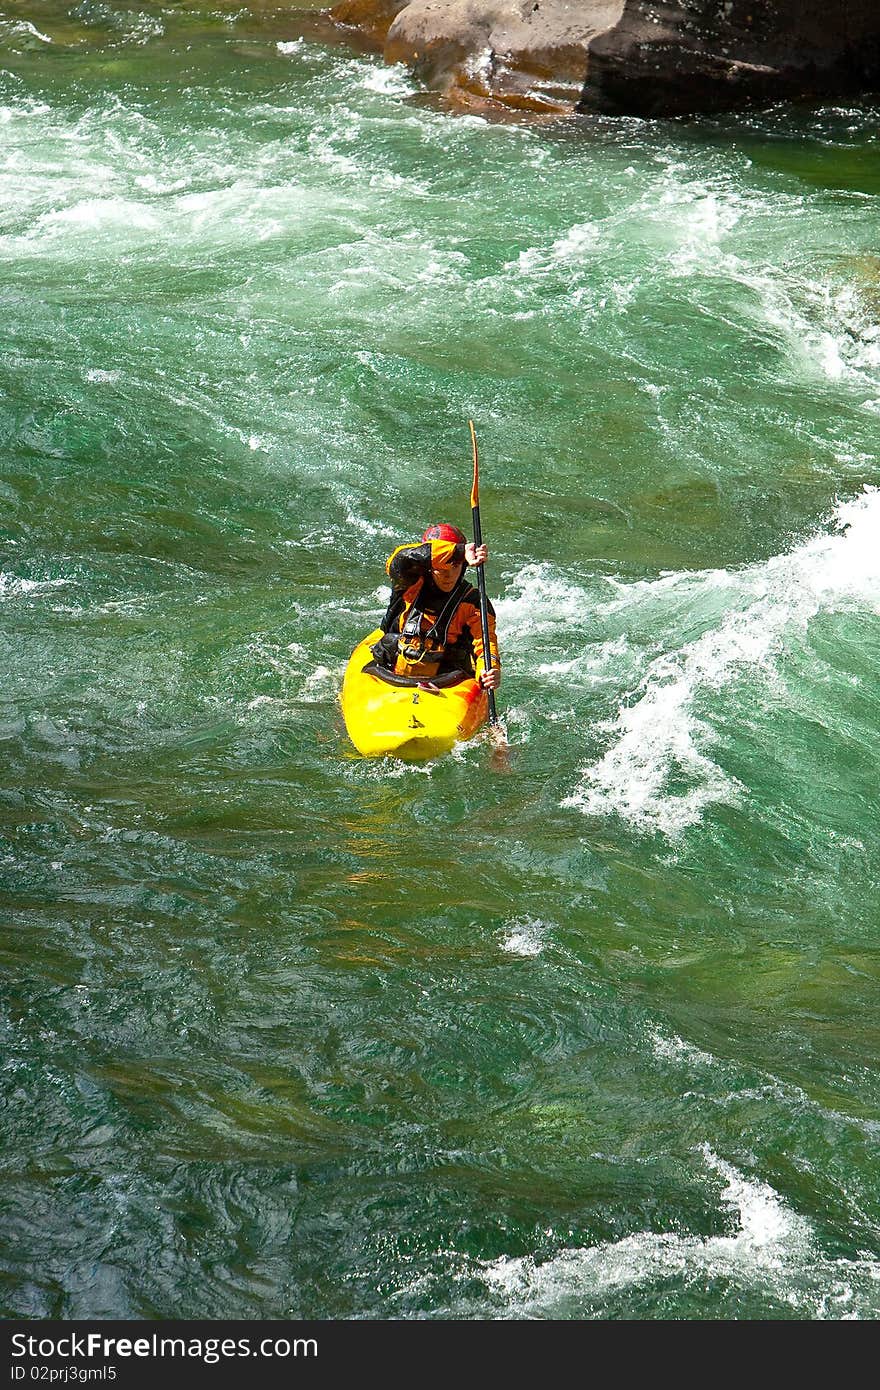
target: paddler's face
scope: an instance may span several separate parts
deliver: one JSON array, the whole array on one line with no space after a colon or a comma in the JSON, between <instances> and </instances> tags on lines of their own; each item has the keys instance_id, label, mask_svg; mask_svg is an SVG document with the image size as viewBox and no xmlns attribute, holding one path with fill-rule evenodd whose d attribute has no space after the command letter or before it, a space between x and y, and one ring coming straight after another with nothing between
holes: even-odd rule
<instances>
[{"instance_id":1,"label":"paddler's face","mask_svg":"<svg viewBox=\"0 0 880 1390\"><path fill-rule=\"evenodd\" d=\"M447 593L452 591L460 580L464 570L464 564L459 564L436 566L432 567L432 576L438 588Z\"/></svg>"}]
</instances>

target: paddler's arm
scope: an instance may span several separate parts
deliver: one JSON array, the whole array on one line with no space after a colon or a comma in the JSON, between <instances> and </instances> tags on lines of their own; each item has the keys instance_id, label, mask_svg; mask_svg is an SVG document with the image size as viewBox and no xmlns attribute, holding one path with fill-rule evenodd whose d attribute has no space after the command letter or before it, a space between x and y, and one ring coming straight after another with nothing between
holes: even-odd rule
<instances>
[{"instance_id":1,"label":"paddler's arm","mask_svg":"<svg viewBox=\"0 0 880 1390\"><path fill-rule=\"evenodd\" d=\"M485 671L482 626L478 608L468 623L473 638L477 678L485 689L497 689L501 683L500 660L497 641L494 610L489 602L488 611L489 642L493 670ZM472 542L468 542L465 547L465 559L468 566L477 567L485 564L488 558L488 548L486 544L476 545Z\"/></svg>"},{"instance_id":2,"label":"paddler's arm","mask_svg":"<svg viewBox=\"0 0 880 1390\"><path fill-rule=\"evenodd\" d=\"M409 588L420 579L425 579L430 574L432 562L432 549L430 541L421 543L407 544L397 547L386 562L386 572L391 580L393 590L402 592Z\"/></svg>"},{"instance_id":3,"label":"paddler's arm","mask_svg":"<svg viewBox=\"0 0 880 1390\"><path fill-rule=\"evenodd\" d=\"M394 628L405 605L404 593L420 580L424 580L430 572L431 562L431 543L412 543L397 547L386 562L386 572L391 580L391 592L387 609L380 625L383 632L387 633Z\"/></svg>"},{"instance_id":4,"label":"paddler's arm","mask_svg":"<svg viewBox=\"0 0 880 1390\"><path fill-rule=\"evenodd\" d=\"M501 682L500 659L497 640L495 614L490 602L488 608L489 643L492 663L492 670L485 670L482 628L479 607L468 604L470 611L467 618L467 625L472 635L475 661L476 677L485 689L497 689Z\"/></svg>"}]
</instances>

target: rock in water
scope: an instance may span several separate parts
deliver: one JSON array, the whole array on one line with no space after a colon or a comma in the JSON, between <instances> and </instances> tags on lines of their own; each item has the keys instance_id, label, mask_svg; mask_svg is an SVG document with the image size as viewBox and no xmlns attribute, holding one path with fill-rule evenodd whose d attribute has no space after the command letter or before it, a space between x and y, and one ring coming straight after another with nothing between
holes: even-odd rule
<instances>
[{"instance_id":1,"label":"rock in water","mask_svg":"<svg viewBox=\"0 0 880 1390\"><path fill-rule=\"evenodd\" d=\"M451 4L430 0L412 0L396 16L388 31L384 54L388 59L417 65L428 78L467 94L501 101L510 106L572 110L580 98L588 66L588 43L621 17L622 0L595 0L591 3L574 4L566 0L451 0Z\"/></svg>"},{"instance_id":2,"label":"rock in water","mask_svg":"<svg viewBox=\"0 0 880 1390\"><path fill-rule=\"evenodd\" d=\"M619 20L590 43L588 70L579 109L597 108L647 115L678 114L734 107L745 103L863 93L875 87L880 76L880 7L875 0L757 0L680 0L676 3L650 3L646 0L625 0Z\"/></svg>"},{"instance_id":3,"label":"rock in water","mask_svg":"<svg viewBox=\"0 0 880 1390\"><path fill-rule=\"evenodd\" d=\"M593 109L645 115L683 114L788 98L812 98L865 93L880 83L880 4L875 0L693 0L455 0L341 0L330 14L337 23L356 28L382 49L388 62L404 62L459 104L499 103L509 108L556 111Z\"/></svg>"}]
</instances>

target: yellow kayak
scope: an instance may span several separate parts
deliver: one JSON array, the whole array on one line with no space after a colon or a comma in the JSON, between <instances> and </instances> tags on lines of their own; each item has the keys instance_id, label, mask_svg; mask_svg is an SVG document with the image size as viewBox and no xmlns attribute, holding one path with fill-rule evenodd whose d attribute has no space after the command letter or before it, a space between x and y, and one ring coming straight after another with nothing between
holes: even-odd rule
<instances>
[{"instance_id":1,"label":"yellow kayak","mask_svg":"<svg viewBox=\"0 0 880 1390\"><path fill-rule=\"evenodd\" d=\"M420 683L382 671L373 660L371 647L383 634L378 628L357 646L347 666L341 694L341 703L348 734L358 751L365 757L391 755L407 761L422 761L435 758L451 750L456 743L472 738L487 718L488 704L486 693L475 679L469 677L446 685L442 675L433 682Z\"/></svg>"}]
</instances>

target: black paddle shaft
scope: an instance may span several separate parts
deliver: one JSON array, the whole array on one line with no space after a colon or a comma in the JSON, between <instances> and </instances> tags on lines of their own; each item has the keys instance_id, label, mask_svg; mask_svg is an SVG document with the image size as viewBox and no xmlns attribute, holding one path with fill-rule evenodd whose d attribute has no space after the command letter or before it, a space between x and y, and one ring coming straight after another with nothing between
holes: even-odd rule
<instances>
[{"instance_id":1,"label":"black paddle shaft","mask_svg":"<svg viewBox=\"0 0 880 1390\"><path fill-rule=\"evenodd\" d=\"M484 565L478 565L477 573L484 652L483 656L484 668L488 671L493 669L493 664L489 639L488 606L484 569ZM475 548L482 545L482 539L479 504L472 508L474 539ZM495 726L498 721L494 691L490 689L488 693L489 723Z\"/></svg>"}]
</instances>

